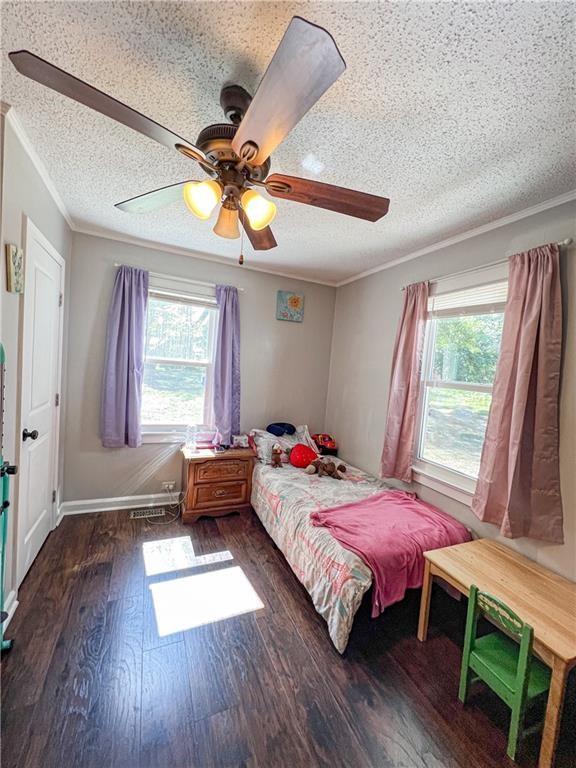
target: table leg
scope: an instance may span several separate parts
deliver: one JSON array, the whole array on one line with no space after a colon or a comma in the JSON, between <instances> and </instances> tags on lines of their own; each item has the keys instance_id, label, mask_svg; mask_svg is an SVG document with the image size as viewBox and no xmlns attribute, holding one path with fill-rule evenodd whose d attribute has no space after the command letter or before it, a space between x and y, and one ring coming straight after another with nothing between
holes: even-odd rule
<instances>
[{"instance_id":1,"label":"table leg","mask_svg":"<svg viewBox=\"0 0 576 768\"><path fill-rule=\"evenodd\" d=\"M554 762L562 716L564 696L568 672L566 663L555 657L552 668L552 674L544 725L538 767L543 768L552 768Z\"/></svg>"},{"instance_id":2,"label":"table leg","mask_svg":"<svg viewBox=\"0 0 576 768\"><path fill-rule=\"evenodd\" d=\"M433 577L431 570L431 565L429 560L425 559L425 566L421 597L418 631L417 634L418 639L422 642L426 641L427 636L432 585Z\"/></svg>"}]
</instances>

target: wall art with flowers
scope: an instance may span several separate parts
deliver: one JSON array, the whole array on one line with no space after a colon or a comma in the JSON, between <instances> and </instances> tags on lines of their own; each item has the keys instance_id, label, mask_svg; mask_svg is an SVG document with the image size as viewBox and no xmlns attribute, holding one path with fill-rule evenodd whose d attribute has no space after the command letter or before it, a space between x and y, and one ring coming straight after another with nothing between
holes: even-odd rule
<instances>
[{"instance_id":1,"label":"wall art with flowers","mask_svg":"<svg viewBox=\"0 0 576 768\"><path fill-rule=\"evenodd\" d=\"M277 302L276 319L279 320L294 322L303 322L304 310L304 295L288 291L279 290L277 293Z\"/></svg>"}]
</instances>

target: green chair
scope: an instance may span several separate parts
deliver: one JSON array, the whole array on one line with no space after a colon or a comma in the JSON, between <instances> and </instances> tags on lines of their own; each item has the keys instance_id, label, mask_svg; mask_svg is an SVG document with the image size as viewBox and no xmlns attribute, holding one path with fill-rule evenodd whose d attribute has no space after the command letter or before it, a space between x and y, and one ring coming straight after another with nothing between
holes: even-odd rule
<instances>
[{"instance_id":1,"label":"green chair","mask_svg":"<svg viewBox=\"0 0 576 768\"><path fill-rule=\"evenodd\" d=\"M533 639L533 628L525 623L503 603L491 595L479 591L474 584L470 588L459 692L459 699L465 704L472 683L482 679L511 709L511 719L508 739L507 754L514 761L520 736L525 734L523 729L525 712L528 704L548 691L550 683L550 670L532 655ZM486 616L507 634L496 632L480 637L476 637L478 619L481 614Z\"/></svg>"}]
</instances>

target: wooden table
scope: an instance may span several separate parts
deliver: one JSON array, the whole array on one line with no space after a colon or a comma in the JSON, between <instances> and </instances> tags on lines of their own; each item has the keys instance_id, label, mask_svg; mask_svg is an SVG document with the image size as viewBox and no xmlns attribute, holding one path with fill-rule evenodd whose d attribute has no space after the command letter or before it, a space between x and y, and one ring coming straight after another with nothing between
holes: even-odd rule
<instances>
[{"instance_id":1,"label":"wooden table","mask_svg":"<svg viewBox=\"0 0 576 768\"><path fill-rule=\"evenodd\" d=\"M576 664L576 584L556 574L493 540L482 539L425 553L425 572L421 600L418 636L419 641L426 641L433 576L438 576L467 596L472 584L502 600L534 629L534 653L551 668L552 674L539 760L539 768L552 768L556 750L568 673Z\"/></svg>"}]
</instances>

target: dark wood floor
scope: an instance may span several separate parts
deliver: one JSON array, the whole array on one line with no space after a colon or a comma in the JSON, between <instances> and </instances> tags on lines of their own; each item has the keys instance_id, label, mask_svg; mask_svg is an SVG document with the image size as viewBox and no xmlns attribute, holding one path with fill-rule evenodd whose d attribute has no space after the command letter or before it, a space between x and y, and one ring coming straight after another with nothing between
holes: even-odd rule
<instances>
[{"instance_id":1,"label":"dark wood floor","mask_svg":"<svg viewBox=\"0 0 576 768\"><path fill-rule=\"evenodd\" d=\"M433 598L430 640L422 645L415 639L419 594L414 593L375 622L370 620L366 604L361 610L344 658L332 648L323 621L254 515L235 515L185 528L179 521L163 527L129 519L126 512L67 517L49 538L21 588L20 604L9 630L15 646L2 660L2 768L191 768L245 766L278 767L479 768L514 765L505 757L507 713L491 693L478 692L465 709L456 701L464 607L438 591ZM240 565L264 604L264 609L162 637L158 634L149 584ZM177 572L145 576L141 546L147 541L191 535L196 556L229 550L234 559ZM559 766L574 765L570 729L575 709L571 702L565 714ZM522 766L535 766L539 737L526 745L518 760Z\"/></svg>"}]
</instances>

